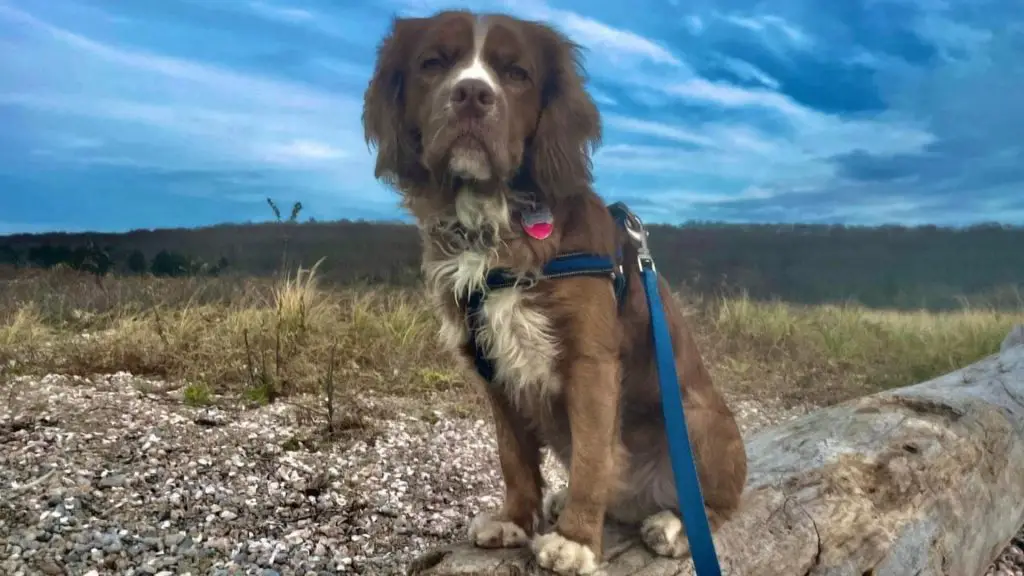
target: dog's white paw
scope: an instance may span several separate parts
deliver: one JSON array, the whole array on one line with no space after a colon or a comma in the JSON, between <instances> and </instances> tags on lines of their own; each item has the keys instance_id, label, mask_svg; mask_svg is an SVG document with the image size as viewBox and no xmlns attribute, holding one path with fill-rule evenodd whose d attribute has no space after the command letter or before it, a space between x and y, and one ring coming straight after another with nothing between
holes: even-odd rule
<instances>
[{"instance_id":1,"label":"dog's white paw","mask_svg":"<svg viewBox=\"0 0 1024 576\"><path fill-rule=\"evenodd\" d=\"M595 553L590 547L570 540L555 532L551 532L535 536L532 542L532 549L539 565L543 568L553 571L561 576L581 576L595 574L599 566L598 558Z\"/></svg>"},{"instance_id":2,"label":"dog's white paw","mask_svg":"<svg viewBox=\"0 0 1024 576\"><path fill-rule=\"evenodd\" d=\"M669 510L665 510L648 517L643 523L641 529L641 537L645 544L654 552L659 555L672 558L679 558L689 553L690 549L689 543L684 531L683 523L675 513Z\"/></svg>"},{"instance_id":3,"label":"dog's white paw","mask_svg":"<svg viewBox=\"0 0 1024 576\"><path fill-rule=\"evenodd\" d=\"M493 514L484 512L476 516L470 524L469 529L469 539L476 545L483 548L511 548L524 546L528 543L529 539L525 530L511 521L496 519Z\"/></svg>"},{"instance_id":4,"label":"dog's white paw","mask_svg":"<svg viewBox=\"0 0 1024 576\"><path fill-rule=\"evenodd\" d=\"M557 491L549 492L544 496L543 505L543 509L544 519L553 525L557 520L564 508L568 492L568 487Z\"/></svg>"}]
</instances>

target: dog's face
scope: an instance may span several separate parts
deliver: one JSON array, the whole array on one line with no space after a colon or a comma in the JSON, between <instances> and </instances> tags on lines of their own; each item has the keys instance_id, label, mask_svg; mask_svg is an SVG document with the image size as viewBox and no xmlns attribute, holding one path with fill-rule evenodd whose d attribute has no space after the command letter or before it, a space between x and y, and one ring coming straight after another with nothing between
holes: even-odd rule
<instances>
[{"instance_id":1,"label":"dog's face","mask_svg":"<svg viewBox=\"0 0 1024 576\"><path fill-rule=\"evenodd\" d=\"M585 91L579 68L577 47L549 26L501 15L479 15L460 11L440 13L430 18L397 19L379 49L375 72L365 95L363 120L367 141L378 146L376 176L390 181L403 191L452 190L464 181L482 184L505 184L527 178L540 193L562 195L590 182L590 150L600 140L600 123L596 107ZM494 187L474 186L482 190Z\"/></svg>"}]
</instances>

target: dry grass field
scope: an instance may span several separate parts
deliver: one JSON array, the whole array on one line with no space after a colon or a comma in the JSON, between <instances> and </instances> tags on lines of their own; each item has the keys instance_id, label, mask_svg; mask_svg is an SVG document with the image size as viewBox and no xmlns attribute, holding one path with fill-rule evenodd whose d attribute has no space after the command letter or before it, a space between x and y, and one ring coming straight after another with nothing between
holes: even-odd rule
<instances>
[{"instance_id":1,"label":"dry grass field","mask_svg":"<svg viewBox=\"0 0 1024 576\"><path fill-rule=\"evenodd\" d=\"M214 402L221 394L263 403L294 393L329 389L341 399L380 395L410 398L423 408L473 411L477 398L436 345L434 317L417 291L375 287L335 289L318 284L315 266L275 279L227 278L158 279L150 277L96 277L67 270L27 272L0 281L0 374L89 374L125 371L180 383L186 402L196 405ZM958 368L996 351L1011 325L1024 319L1024 305L1014 312L964 305L962 310L946 313L879 311L853 304L809 307L732 297L702 302L679 293L702 349L718 383L732 395L794 403L826 404L880 389L914 383Z\"/></svg>"}]
</instances>

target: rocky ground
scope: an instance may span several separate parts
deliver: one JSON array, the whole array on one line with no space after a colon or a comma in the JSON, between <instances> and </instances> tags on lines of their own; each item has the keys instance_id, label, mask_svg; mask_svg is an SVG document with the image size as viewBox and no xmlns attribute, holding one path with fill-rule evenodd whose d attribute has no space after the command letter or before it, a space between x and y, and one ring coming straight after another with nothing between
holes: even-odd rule
<instances>
[{"instance_id":1,"label":"rocky ground","mask_svg":"<svg viewBox=\"0 0 1024 576\"><path fill-rule=\"evenodd\" d=\"M122 374L94 379L55 377L14 380L0 391L0 573L13 575L186 574L396 574L412 556L427 548L462 538L469 518L501 501L493 442L486 422L430 416L415 418L399 407L364 406L390 415L367 428L350 429L340 440L325 441L319 421L302 403L280 403L255 410L190 408L162 384ZM741 401L735 403L745 431L780 421L802 412ZM1024 540L1017 538L987 575L1024 575ZM557 486L564 478L550 461L545 474Z\"/></svg>"}]
</instances>

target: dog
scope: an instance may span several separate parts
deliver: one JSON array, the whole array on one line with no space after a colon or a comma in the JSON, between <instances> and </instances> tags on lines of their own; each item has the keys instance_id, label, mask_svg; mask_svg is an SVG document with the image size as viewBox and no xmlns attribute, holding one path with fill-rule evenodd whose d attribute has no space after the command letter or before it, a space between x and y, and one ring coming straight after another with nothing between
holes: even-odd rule
<instances>
[{"instance_id":1,"label":"dog","mask_svg":"<svg viewBox=\"0 0 1024 576\"><path fill-rule=\"evenodd\" d=\"M445 11L423 18L396 18L377 49L375 70L364 95L363 124L368 145L377 149L375 177L398 191L403 208L415 218L422 240L422 272L428 299L437 307L441 340L484 393L492 414L505 493L502 508L472 518L468 537L480 548L530 546L540 566L562 575L592 574L601 566L605 518L639 526L642 539L655 554L679 558L690 552L681 521L662 412L647 305L636 263L637 253L592 186L592 153L601 142L601 116L585 88L579 47L550 25L499 14ZM697 346L666 281L658 284L670 330L692 447L711 528L716 531L738 508L747 474L746 453L734 415L713 384ZM613 256L621 249L630 289L619 307L610 279L588 275L540 281L489 292L482 305L475 343L494 364L494 379L485 382L474 368L474 350L467 327L467 297L483 288L487 271L500 266L522 276L536 272L558 254L585 252ZM545 496L540 464L544 447L551 450L569 474L568 488Z\"/></svg>"}]
</instances>

